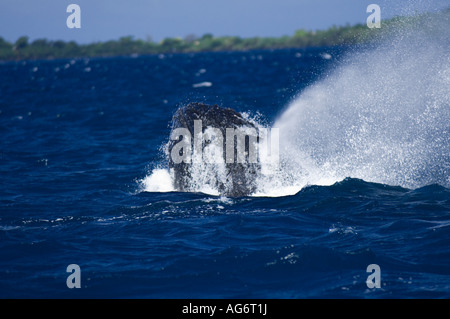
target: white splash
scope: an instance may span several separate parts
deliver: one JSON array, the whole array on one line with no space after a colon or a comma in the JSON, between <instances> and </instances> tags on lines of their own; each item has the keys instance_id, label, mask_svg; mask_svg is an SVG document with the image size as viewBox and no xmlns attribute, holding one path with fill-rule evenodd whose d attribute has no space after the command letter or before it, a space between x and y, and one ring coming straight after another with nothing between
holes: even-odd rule
<instances>
[{"instance_id":1,"label":"white splash","mask_svg":"<svg viewBox=\"0 0 450 319\"><path fill-rule=\"evenodd\" d=\"M169 171L165 169L158 168L153 170L151 174L147 176L142 180L140 182L144 191L153 192L166 192L175 191L172 181L172 177L170 176Z\"/></svg>"},{"instance_id":2,"label":"white splash","mask_svg":"<svg viewBox=\"0 0 450 319\"><path fill-rule=\"evenodd\" d=\"M280 154L282 166L275 179L278 194L284 186L287 194L293 186L302 187L309 184L333 183L348 177L359 178L368 181L415 188L434 183L449 187L448 178L450 171L450 98L448 89L450 85L450 56L448 48L449 36L444 22L424 19L420 25L421 29L413 28L397 29L395 33L371 50L353 54L347 58L345 63L323 79L305 90L287 108L274 123L280 130ZM264 189L275 188L272 181L267 185L260 185Z\"/></svg>"}]
</instances>

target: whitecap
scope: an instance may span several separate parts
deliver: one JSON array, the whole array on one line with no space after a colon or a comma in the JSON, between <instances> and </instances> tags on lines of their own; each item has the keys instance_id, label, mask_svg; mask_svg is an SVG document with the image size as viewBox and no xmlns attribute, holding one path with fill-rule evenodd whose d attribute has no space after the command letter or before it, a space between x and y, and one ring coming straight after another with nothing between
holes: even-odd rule
<instances>
[{"instance_id":1,"label":"whitecap","mask_svg":"<svg viewBox=\"0 0 450 319\"><path fill-rule=\"evenodd\" d=\"M203 68L201 69L194 75L199 76L202 74L206 73L206 69Z\"/></svg>"},{"instance_id":2,"label":"whitecap","mask_svg":"<svg viewBox=\"0 0 450 319\"><path fill-rule=\"evenodd\" d=\"M205 82L198 83L194 84L193 85L194 88L205 87L211 87L212 85L212 83L210 82L205 81Z\"/></svg>"},{"instance_id":3,"label":"whitecap","mask_svg":"<svg viewBox=\"0 0 450 319\"><path fill-rule=\"evenodd\" d=\"M173 186L172 179L168 170L166 169L158 169L153 170L151 174L147 176L142 180L140 181L142 185L144 191L151 192L169 192L175 190Z\"/></svg>"}]
</instances>

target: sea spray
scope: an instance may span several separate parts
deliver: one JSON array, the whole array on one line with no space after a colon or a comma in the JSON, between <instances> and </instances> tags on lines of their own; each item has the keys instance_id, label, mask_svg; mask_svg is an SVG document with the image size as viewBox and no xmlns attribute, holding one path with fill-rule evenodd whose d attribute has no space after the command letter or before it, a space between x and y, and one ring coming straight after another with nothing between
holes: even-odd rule
<instances>
[{"instance_id":1,"label":"sea spray","mask_svg":"<svg viewBox=\"0 0 450 319\"><path fill-rule=\"evenodd\" d=\"M304 90L276 120L274 126L280 127L280 153L282 168L277 174L276 182L287 190L298 190L305 185L333 183L346 177L360 178L368 181L413 188L435 183L449 187L450 157L450 107L448 90L450 86L450 63L447 13L442 15L442 19L417 18L412 25L410 20L405 25L398 23L392 26L379 42L364 50L350 54L341 65L328 74L320 81ZM268 184L260 183L261 194L273 187L273 177Z\"/></svg>"}]
</instances>

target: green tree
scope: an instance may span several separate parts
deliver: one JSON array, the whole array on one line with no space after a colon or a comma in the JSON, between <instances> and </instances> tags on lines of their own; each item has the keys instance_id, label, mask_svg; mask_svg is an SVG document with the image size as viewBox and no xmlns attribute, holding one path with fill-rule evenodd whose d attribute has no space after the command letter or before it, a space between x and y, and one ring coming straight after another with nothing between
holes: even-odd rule
<instances>
[{"instance_id":1,"label":"green tree","mask_svg":"<svg viewBox=\"0 0 450 319\"><path fill-rule=\"evenodd\" d=\"M14 46L16 50L21 50L25 49L28 45L29 38L26 36L22 36L18 38Z\"/></svg>"}]
</instances>

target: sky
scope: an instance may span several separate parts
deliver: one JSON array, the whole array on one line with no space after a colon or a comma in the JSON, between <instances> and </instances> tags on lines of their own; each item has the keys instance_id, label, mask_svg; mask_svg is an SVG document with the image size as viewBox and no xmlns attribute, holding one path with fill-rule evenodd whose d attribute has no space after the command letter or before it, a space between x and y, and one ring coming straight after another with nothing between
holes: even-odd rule
<instances>
[{"instance_id":1,"label":"sky","mask_svg":"<svg viewBox=\"0 0 450 319\"><path fill-rule=\"evenodd\" d=\"M333 25L364 23L370 14L366 12L367 6L373 3L379 5L381 10L381 21L397 15L408 15L414 12L432 11L450 6L450 0L294 0L115 0L0 0L0 36L11 43L21 36L28 36L31 41L41 38L53 40L75 41L79 43L113 40L126 36L158 42L167 37L178 37L183 38L189 35L201 36L207 32L217 36L261 37L291 35L298 29L316 30L325 29ZM81 6L81 28L68 28L66 24L67 17L71 14L66 12L67 6L72 3Z\"/></svg>"}]
</instances>

